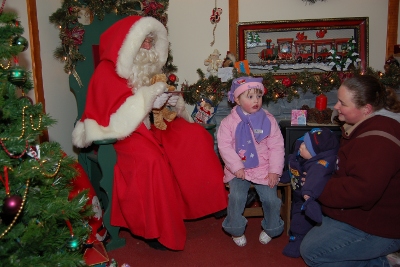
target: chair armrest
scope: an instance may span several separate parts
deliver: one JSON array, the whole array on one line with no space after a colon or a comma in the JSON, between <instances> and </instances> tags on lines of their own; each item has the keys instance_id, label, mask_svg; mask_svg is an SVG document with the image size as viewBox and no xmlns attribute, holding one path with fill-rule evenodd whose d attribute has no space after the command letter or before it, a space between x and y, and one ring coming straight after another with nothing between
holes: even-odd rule
<instances>
[{"instance_id":1,"label":"chair armrest","mask_svg":"<svg viewBox=\"0 0 400 267\"><path fill-rule=\"evenodd\" d=\"M117 140L116 138L112 138L110 139L106 139L94 141L93 143L97 145L103 145L114 144Z\"/></svg>"}]
</instances>

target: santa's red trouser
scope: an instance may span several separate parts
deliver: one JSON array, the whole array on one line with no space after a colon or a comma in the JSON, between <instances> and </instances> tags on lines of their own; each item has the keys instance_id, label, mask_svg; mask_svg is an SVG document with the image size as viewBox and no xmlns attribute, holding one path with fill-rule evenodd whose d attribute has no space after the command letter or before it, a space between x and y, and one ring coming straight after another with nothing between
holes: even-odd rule
<instances>
[{"instance_id":1,"label":"santa's red trouser","mask_svg":"<svg viewBox=\"0 0 400 267\"><path fill-rule=\"evenodd\" d=\"M168 248L174 250L183 250L186 239L186 231L183 219L195 219L211 214L226 208L227 204L227 192L223 183L223 169L214 149L212 136L201 126L197 124L191 124L180 118L178 118L168 124L167 130L163 131L153 128L150 132L142 123L137 130L124 140L119 141L114 145L117 155L117 161L114 172L114 179L111 214L111 224L127 228L134 234L149 239L155 239Z\"/></svg>"}]
</instances>

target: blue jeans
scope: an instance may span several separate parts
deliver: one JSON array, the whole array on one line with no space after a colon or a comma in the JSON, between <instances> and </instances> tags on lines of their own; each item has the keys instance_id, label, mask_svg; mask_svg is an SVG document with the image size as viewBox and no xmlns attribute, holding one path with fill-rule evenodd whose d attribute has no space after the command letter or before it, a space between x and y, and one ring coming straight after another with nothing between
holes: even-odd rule
<instances>
[{"instance_id":1,"label":"blue jeans","mask_svg":"<svg viewBox=\"0 0 400 267\"><path fill-rule=\"evenodd\" d=\"M306 235L301 244L300 251L303 258L308 266L316 266L343 267L376 266L389 267L389 264L385 256L400 249L400 239L392 239L375 236L364 232L354 227L347 224L325 216L324 217L321 225L313 227Z\"/></svg>"},{"instance_id":2,"label":"blue jeans","mask_svg":"<svg viewBox=\"0 0 400 267\"><path fill-rule=\"evenodd\" d=\"M247 197L251 182L242 179L234 178L229 183L229 200L227 210L227 215L222 224L222 226L225 231L233 236L240 236L244 234L247 223L247 219L243 215L246 203ZM261 201L264 215L264 217L261 223L263 229L271 238L279 235L283 232L284 224L280 217L281 200L277 196L277 187L271 188L266 185L253 184Z\"/></svg>"}]
</instances>

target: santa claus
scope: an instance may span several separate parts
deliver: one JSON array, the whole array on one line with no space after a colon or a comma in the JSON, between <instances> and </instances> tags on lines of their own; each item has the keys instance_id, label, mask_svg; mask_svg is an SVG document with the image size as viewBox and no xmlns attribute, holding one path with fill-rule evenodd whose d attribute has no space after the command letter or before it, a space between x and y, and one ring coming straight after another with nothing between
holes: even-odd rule
<instances>
[{"instance_id":1,"label":"santa claus","mask_svg":"<svg viewBox=\"0 0 400 267\"><path fill-rule=\"evenodd\" d=\"M111 212L111 224L129 229L134 234L149 240L156 240L164 246L172 250L183 250L186 238L184 220L199 218L226 208L227 202L226 190L222 181L223 175L221 164L214 150L213 137L201 126L193 122L185 108L185 103L182 96L167 93L167 84L163 82L150 84L151 77L160 72L167 60L169 43L166 28L157 20L151 17L129 16L115 23L101 35L99 49L100 61L91 79L88 90L85 110L81 118L76 124L73 134L73 143L78 147L88 147L93 141L114 138L118 140L114 145L117 156L117 162L114 169L114 179ZM159 130L150 123L149 114L153 108L160 108L166 104L172 106L179 116L171 122L166 122L168 126L166 130Z\"/></svg>"}]
</instances>

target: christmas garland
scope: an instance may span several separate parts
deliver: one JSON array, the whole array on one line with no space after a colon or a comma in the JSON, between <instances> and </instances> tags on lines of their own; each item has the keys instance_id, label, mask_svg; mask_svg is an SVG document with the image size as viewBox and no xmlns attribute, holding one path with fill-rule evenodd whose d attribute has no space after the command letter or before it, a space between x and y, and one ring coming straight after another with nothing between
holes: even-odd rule
<instances>
[{"instance_id":1,"label":"christmas garland","mask_svg":"<svg viewBox=\"0 0 400 267\"><path fill-rule=\"evenodd\" d=\"M276 102L280 99L285 99L289 103L294 99L300 98L300 95L308 92L317 95L337 89L345 79L355 75L371 75L379 79L384 85L392 88L398 90L400 86L400 69L399 64L394 58L390 58L385 65L385 72L376 71L369 67L364 71L356 69L346 72L329 72L317 74L307 71L300 72L295 74L286 76L281 79L277 79L273 72L268 72L258 76L263 78L263 83L268 92L264 97L265 103ZM197 69L200 78L197 82L191 85L187 83L182 83L182 91L188 91L184 96L185 102L191 105L193 105L204 99L210 100L214 106L218 105L223 99L230 88L233 79L242 76L255 76L252 74L238 73L235 69L233 72L233 78L224 83L216 76L210 75L207 79L201 69Z\"/></svg>"},{"instance_id":2,"label":"christmas garland","mask_svg":"<svg viewBox=\"0 0 400 267\"><path fill-rule=\"evenodd\" d=\"M69 74L76 74L75 69L76 64L80 61L84 61L85 57L79 51L79 46L83 43L85 31L83 24L79 22L79 13L82 9L90 13L91 16L95 16L102 21L105 15L112 12L121 15L130 15L151 16L157 19L166 26L168 18L166 12L168 8L169 0L135 0L131 1L125 0L64 0L62 6L54 13L49 18L50 22L56 25L60 30L59 36L62 44L54 50L54 57L64 63L64 71ZM169 63L166 66L170 68L170 72L176 71L176 67Z\"/></svg>"}]
</instances>

